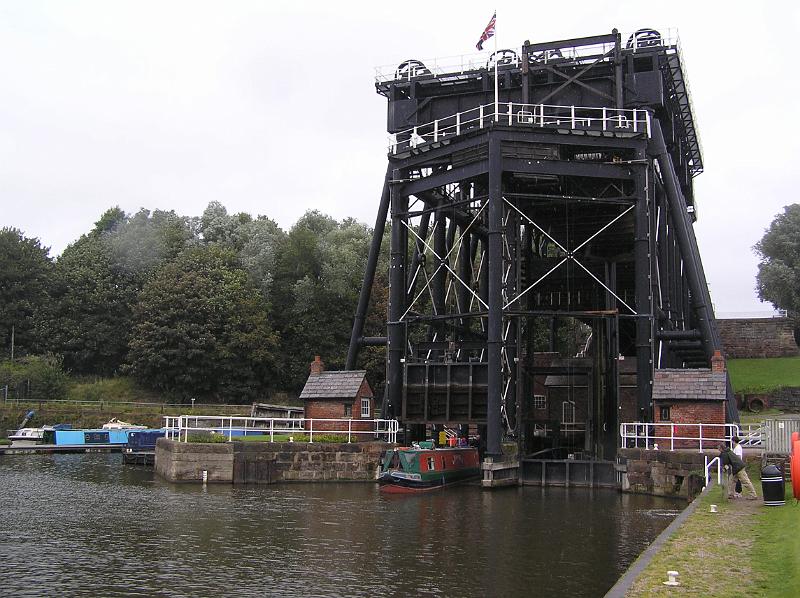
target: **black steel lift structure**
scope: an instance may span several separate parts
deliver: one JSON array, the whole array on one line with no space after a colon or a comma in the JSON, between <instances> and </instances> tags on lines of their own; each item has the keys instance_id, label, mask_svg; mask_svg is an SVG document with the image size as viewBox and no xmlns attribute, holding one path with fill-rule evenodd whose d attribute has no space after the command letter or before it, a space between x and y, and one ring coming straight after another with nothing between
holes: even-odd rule
<instances>
[{"instance_id":1,"label":"black steel lift structure","mask_svg":"<svg viewBox=\"0 0 800 598\"><path fill-rule=\"evenodd\" d=\"M383 413L409 425L484 425L488 455L500 455L504 433L517 438L525 450L536 380L580 377L585 389L582 450L593 458L612 459L617 449L620 412L640 421L652 421L651 387L655 367L705 368L721 344L694 233L693 177L702 172L702 156L676 38L647 28L628 35L617 33L545 43L525 43L520 50L500 50L482 63L443 64L410 60L377 77L376 90L388 99L389 162L346 365L354 369L359 347L387 343L387 385ZM363 326L387 216L391 218L390 289L387 337L363 337ZM534 331L570 318L592 329L584 352L549 361L535 358ZM620 363L634 365L635 389L628 400L620 390Z\"/></svg>"}]
</instances>

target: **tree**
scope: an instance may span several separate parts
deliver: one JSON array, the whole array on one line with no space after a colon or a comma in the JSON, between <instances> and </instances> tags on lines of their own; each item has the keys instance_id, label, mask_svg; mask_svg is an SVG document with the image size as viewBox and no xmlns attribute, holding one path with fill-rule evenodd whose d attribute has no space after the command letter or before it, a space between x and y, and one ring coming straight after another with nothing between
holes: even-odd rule
<instances>
[{"instance_id":1,"label":"tree","mask_svg":"<svg viewBox=\"0 0 800 598\"><path fill-rule=\"evenodd\" d=\"M244 213L229 215L225 207L218 202L210 202L199 221L198 233L204 243L218 245L235 251L243 268L247 271L251 279L261 291L266 300L270 301L279 246L284 242L286 235L278 226L276 222L264 216L259 216L254 219L249 215Z\"/></svg>"},{"instance_id":2,"label":"tree","mask_svg":"<svg viewBox=\"0 0 800 598\"><path fill-rule=\"evenodd\" d=\"M758 267L757 280L757 291L760 299L771 302L775 308L787 310L792 317L800 316L800 204L792 204L784 208L784 213L777 215L761 239L753 248L761 259Z\"/></svg>"},{"instance_id":3,"label":"tree","mask_svg":"<svg viewBox=\"0 0 800 598\"><path fill-rule=\"evenodd\" d=\"M49 249L41 246L38 239L25 237L22 232L14 228L1 228L0 233L0 340L1 344L0 354L10 356L12 326L14 331L15 356L37 351L40 344L40 337L38 327L44 306L48 303L47 289L52 271L52 262L49 256Z\"/></svg>"},{"instance_id":4,"label":"tree","mask_svg":"<svg viewBox=\"0 0 800 598\"><path fill-rule=\"evenodd\" d=\"M271 387L274 376L276 338L268 322L266 302L238 263L235 252L212 245L187 249L174 261L164 265L142 291L135 313L132 335L130 341L129 370L142 384L186 398L197 395L220 401L242 402L261 397Z\"/></svg>"},{"instance_id":5,"label":"tree","mask_svg":"<svg viewBox=\"0 0 800 598\"><path fill-rule=\"evenodd\" d=\"M338 222L316 211L309 211L292 227L280 249L277 260L274 296L274 309L276 326L280 334L284 362L281 368L283 388L297 392L302 387L308 375L308 365L316 354L321 355L328 366L333 369L344 368L353 318L366 262L371 235L370 228L351 219Z\"/></svg>"},{"instance_id":6,"label":"tree","mask_svg":"<svg viewBox=\"0 0 800 598\"><path fill-rule=\"evenodd\" d=\"M65 367L77 374L111 375L119 372L126 358L134 308L142 288L164 262L174 259L182 250L196 242L189 221L171 212L142 210L130 217L115 206L104 213L91 231L69 246L56 262L51 293L54 299L47 327L50 349L63 355Z\"/></svg>"}]
</instances>

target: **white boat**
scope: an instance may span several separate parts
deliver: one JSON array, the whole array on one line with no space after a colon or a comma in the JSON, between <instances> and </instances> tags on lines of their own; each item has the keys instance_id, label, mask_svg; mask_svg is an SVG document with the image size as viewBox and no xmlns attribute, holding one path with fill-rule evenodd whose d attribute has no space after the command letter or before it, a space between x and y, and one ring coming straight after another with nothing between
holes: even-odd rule
<instances>
[{"instance_id":1,"label":"white boat","mask_svg":"<svg viewBox=\"0 0 800 598\"><path fill-rule=\"evenodd\" d=\"M149 428L144 425L133 424L126 422L120 420L116 418L112 418L108 423L103 424L102 429L107 430L145 430Z\"/></svg>"},{"instance_id":2,"label":"white boat","mask_svg":"<svg viewBox=\"0 0 800 598\"><path fill-rule=\"evenodd\" d=\"M12 435L8 436L8 440L17 443L35 443L43 441L44 433L44 428L20 428Z\"/></svg>"}]
</instances>

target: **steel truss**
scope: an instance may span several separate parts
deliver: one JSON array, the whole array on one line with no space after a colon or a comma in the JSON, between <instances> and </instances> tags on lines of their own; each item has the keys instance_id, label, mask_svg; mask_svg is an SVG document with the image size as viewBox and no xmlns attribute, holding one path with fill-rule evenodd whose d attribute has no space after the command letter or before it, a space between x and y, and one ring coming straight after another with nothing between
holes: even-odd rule
<instances>
[{"instance_id":1,"label":"steel truss","mask_svg":"<svg viewBox=\"0 0 800 598\"><path fill-rule=\"evenodd\" d=\"M360 345L387 343L387 375L383 417L399 417L405 424L477 424L485 433L487 454L499 455L504 431L525 442L527 413L536 377L562 371L587 379L585 450L593 455L610 457L616 449L616 432L620 409L628 420L647 421L652 417L651 386L655 367L704 367L720 345L688 208L693 172L673 166L676 159L685 165L687 153L666 147L659 112L654 110L645 131L593 135L575 128L538 130L509 118L441 139L437 125L432 134L390 155L370 256L352 334L347 367L354 368ZM585 39L615 45L579 64L541 62L547 51L542 44L523 46L521 67L502 72L507 102L543 103L585 92L610 109L626 109L626 86L633 63L616 34ZM591 327L591 340L571 366L538 364L533 344L537 328L552 326L568 317ZM363 339L363 324L387 216L391 220L389 308L386 339ZM439 119L432 106L451 101L436 88L436 78L422 74L419 84L410 78L378 88L398 106L414 105ZM620 395L620 362L625 356L635 361L636 392L629 405ZM492 82L485 77L472 105L483 105ZM677 116L683 131L690 125L681 100ZM693 164L701 165L697 143L691 148ZM674 57L663 63L674 69Z\"/></svg>"}]
</instances>

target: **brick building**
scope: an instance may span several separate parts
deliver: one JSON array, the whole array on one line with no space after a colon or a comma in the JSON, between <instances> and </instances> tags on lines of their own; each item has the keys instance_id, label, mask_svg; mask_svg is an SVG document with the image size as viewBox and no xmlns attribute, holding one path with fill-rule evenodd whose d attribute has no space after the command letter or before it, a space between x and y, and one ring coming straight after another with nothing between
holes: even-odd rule
<instances>
[{"instance_id":1,"label":"brick building","mask_svg":"<svg viewBox=\"0 0 800 598\"><path fill-rule=\"evenodd\" d=\"M375 418L375 408L373 392L366 378L366 370L326 371L320 357L316 356L311 365L309 377L300 395L300 399L304 401L305 417L313 419L334 419L371 420ZM342 425L335 422L320 422L314 424L314 430L326 430L342 429ZM365 431L373 428L371 423L352 424L352 429ZM367 439L365 435L360 439Z\"/></svg>"},{"instance_id":2,"label":"brick building","mask_svg":"<svg viewBox=\"0 0 800 598\"><path fill-rule=\"evenodd\" d=\"M653 391L655 434L661 437L678 436L695 438L699 436L699 427L680 424L726 424L726 375L724 358L717 352L712 359L712 369L657 369L654 376ZM720 426L709 427L703 431L703 438L724 438L724 428ZM698 441L683 440L674 442L674 448L698 448ZM668 441L662 440L656 441L668 449Z\"/></svg>"}]
</instances>

